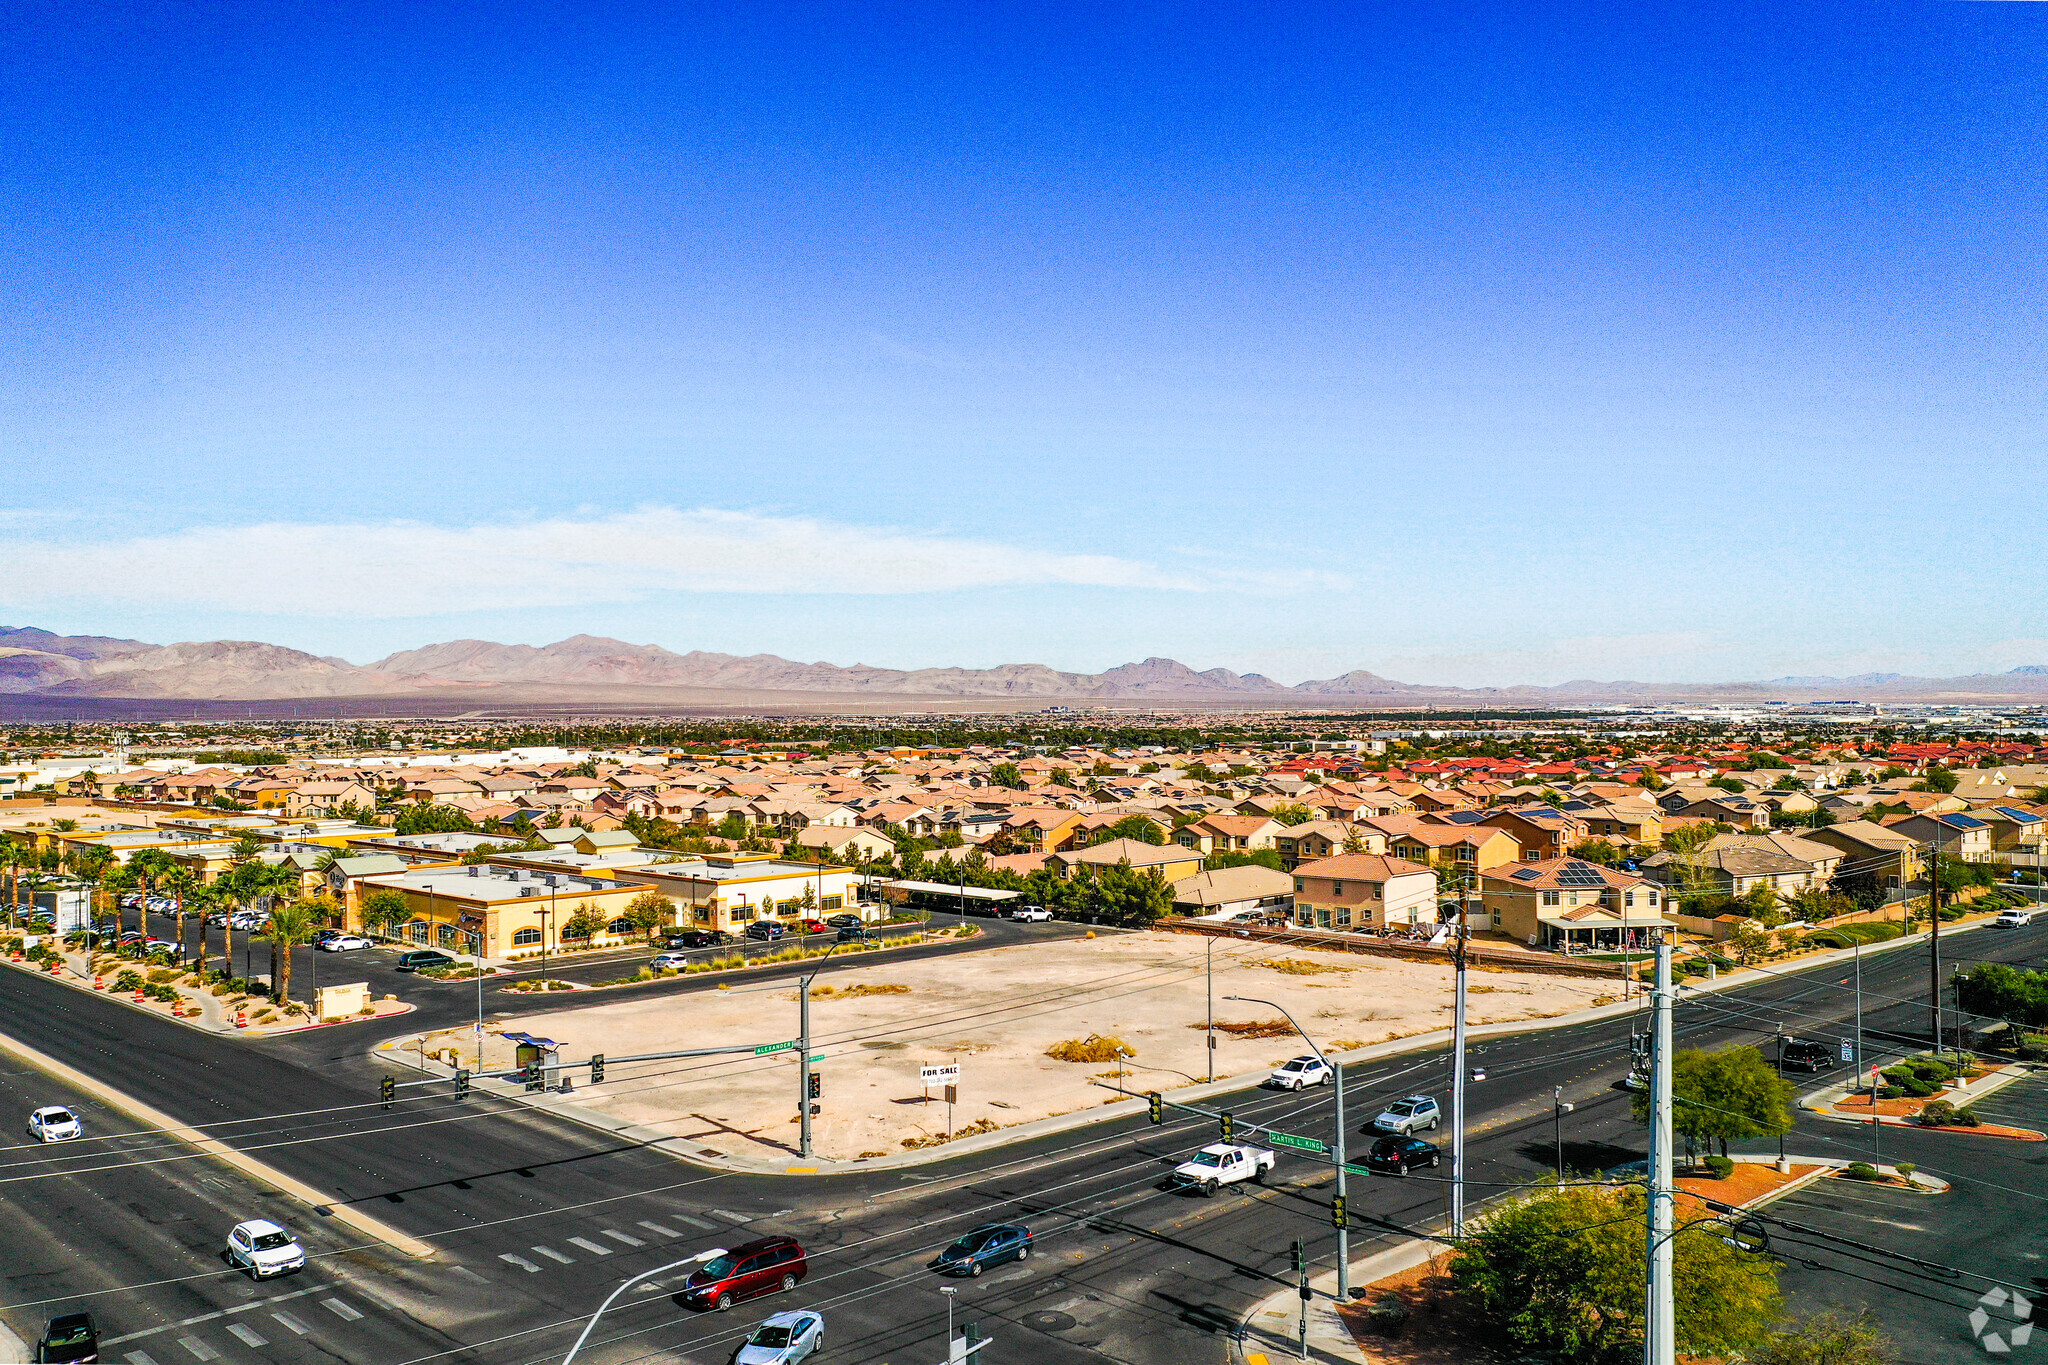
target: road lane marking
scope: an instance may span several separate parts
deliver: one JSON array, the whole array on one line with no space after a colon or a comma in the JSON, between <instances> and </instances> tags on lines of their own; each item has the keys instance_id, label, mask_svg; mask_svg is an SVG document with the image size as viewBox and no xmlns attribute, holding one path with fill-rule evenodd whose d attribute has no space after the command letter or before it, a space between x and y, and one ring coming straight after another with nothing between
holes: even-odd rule
<instances>
[{"instance_id":1,"label":"road lane marking","mask_svg":"<svg viewBox=\"0 0 2048 1365\"><path fill-rule=\"evenodd\" d=\"M580 1237L572 1237L567 1239L569 1244L601 1256L607 1256L613 1254L613 1249L604 1246L588 1239Z\"/></svg>"},{"instance_id":2,"label":"road lane marking","mask_svg":"<svg viewBox=\"0 0 2048 1365\"><path fill-rule=\"evenodd\" d=\"M355 1321L363 1317L362 1313L343 1301L333 1298L321 1300L322 1305L346 1321Z\"/></svg>"},{"instance_id":3,"label":"road lane marking","mask_svg":"<svg viewBox=\"0 0 2048 1365\"><path fill-rule=\"evenodd\" d=\"M646 1245L644 1240L616 1230L604 1229L600 1234L614 1239L629 1247L638 1247Z\"/></svg>"},{"instance_id":4,"label":"road lane marking","mask_svg":"<svg viewBox=\"0 0 2048 1365\"><path fill-rule=\"evenodd\" d=\"M751 1216L720 1209L708 1209L709 1213L742 1225L750 1223L754 1221ZM712 1226L708 1224L704 1226Z\"/></svg>"},{"instance_id":5,"label":"road lane marking","mask_svg":"<svg viewBox=\"0 0 2048 1365\"><path fill-rule=\"evenodd\" d=\"M537 1273L541 1271L541 1267L522 1257L511 1254L501 1254L499 1259L531 1273Z\"/></svg>"},{"instance_id":6,"label":"road lane marking","mask_svg":"<svg viewBox=\"0 0 2048 1365\"><path fill-rule=\"evenodd\" d=\"M464 1266L458 1264L450 1266L451 1272L475 1283L482 1284L488 1284L492 1282Z\"/></svg>"},{"instance_id":7,"label":"road lane marking","mask_svg":"<svg viewBox=\"0 0 2048 1365\"><path fill-rule=\"evenodd\" d=\"M300 1336L308 1335L310 1330L303 1322L287 1312L281 1311L271 1314L274 1319L293 1333Z\"/></svg>"},{"instance_id":8,"label":"road lane marking","mask_svg":"<svg viewBox=\"0 0 2048 1365\"><path fill-rule=\"evenodd\" d=\"M253 1329L242 1323L231 1323L226 1330L250 1347L255 1348L266 1346L269 1341Z\"/></svg>"},{"instance_id":9,"label":"road lane marking","mask_svg":"<svg viewBox=\"0 0 2048 1365\"><path fill-rule=\"evenodd\" d=\"M293 1291L225 1309L198 1315L157 1327L103 1340L102 1346L112 1346L178 1328L216 1320L229 1315L258 1309L289 1300L327 1291L323 1286Z\"/></svg>"},{"instance_id":10,"label":"road lane marking","mask_svg":"<svg viewBox=\"0 0 2048 1365\"><path fill-rule=\"evenodd\" d=\"M575 1264L574 1260L548 1247L535 1245L531 1248L534 1252L562 1264Z\"/></svg>"},{"instance_id":11,"label":"road lane marking","mask_svg":"<svg viewBox=\"0 0 2048 1365\"><path fill-rule=\"evenodd\" d=\"M678 1213L674 1216L680 1221L702 1230L714 1230L716 1225L708 1221L698 1218L686 1213Z\"/></svg>"},{"instance_id":12,"label":"road lane marking","mask_svg":"<svg viewBox=\"0 0 2048 1365\"><path fill-rule=\"evenodd\" d=\"M661 1236L672 1237L678 1237L682 1235L676 1231L661 1224L645 1220L640 1220L637 1225Z\"/></svg>"},{"instance_id":13,"label":"road lane marking","mask_svg":"<svg viewBox=\"0 0 2048 1365\"><path fill-rule=\"evenodd\" d=\"M219 1356L219 1352L197 1337L183 1337L178 1339L178 1344L202 1362L216 1360Z\"/></svg>"},{"instance_id":14,"label":"road lane marking","mask_svg":"<svg viewBox=\"0 0 2048 1365\"><path fill-rule=\"evenodd\" d=\"M138 1351L127 1353L124 1358L132 1365L157 1365L153 1358L144 1352Z\"/></svg>"}]
</instances>

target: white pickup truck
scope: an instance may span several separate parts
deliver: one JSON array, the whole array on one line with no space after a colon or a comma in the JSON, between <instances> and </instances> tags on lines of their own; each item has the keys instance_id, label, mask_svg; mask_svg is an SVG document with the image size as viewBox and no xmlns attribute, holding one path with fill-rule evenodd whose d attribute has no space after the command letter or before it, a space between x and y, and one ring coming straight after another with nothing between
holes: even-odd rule
<instances>
[{"instance_id":1,"label":"white pickup truck","mask_svg":"<svg viewBox=\"0 0 2048 1365\"><path fill-rule=\"evenodd\" d=\"M1259 1181L1275 1164L1275 1155L1271 1150L1236 1144L1218 1144L1206 1146L1174 1169L1174 1177L1181 1183L1197 1187L1204 1196L1213 1195L1220 1186L1247 1180Z\"/></svg>"}]
</instances>

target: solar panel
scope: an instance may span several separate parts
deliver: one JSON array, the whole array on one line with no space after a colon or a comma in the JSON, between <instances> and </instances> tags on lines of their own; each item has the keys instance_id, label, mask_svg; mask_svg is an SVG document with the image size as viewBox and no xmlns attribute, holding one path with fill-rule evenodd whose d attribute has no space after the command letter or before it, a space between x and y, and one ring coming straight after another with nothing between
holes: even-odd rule
<instances>
[{"instance_id":1,"label":"solar panel","mask_svg":"<svg viewBox=\"0 0 2048 1365\"><path fill-rule=\"evenodd\" d=\"M1599 870L1586 862L1568 862L1559 872L1557 878L1559 886L1576 887L1605 887L1607 883Z\"/></svg>"},{"instance_id":2,"label":"solar panel","mask_svg":"<svg viewBox=\"0 0 2048 1365\"><path fill-rule=\"evenodd\" d=\"M2008 818L2024 823L2036 822L2042 818L2030 812L2008 807L1997 807L1997 811Z\"/></svg>"},{"instance_id":3,"label":"solar panel","mask_svg":"<svg viewBox=\"0 0 2048 1365\"><path fill-rule=\"evenodd\" d=\"M1984 827L1985 822L1969 816L1955 814L1943 817L1946 822L1962 828L1979 828Z\"/></svg>"},{"instance_id":4,"label":"solar panel","mask_svg":"<svg viewBox=\"0 0 2048 1365\"><path fill-rule=\"evenodd\" d=\"M1534 880L1542 876L1540 869L1528 868L1518 870L1512 874L1515 879Z\"/></svg>"}]
</instances>

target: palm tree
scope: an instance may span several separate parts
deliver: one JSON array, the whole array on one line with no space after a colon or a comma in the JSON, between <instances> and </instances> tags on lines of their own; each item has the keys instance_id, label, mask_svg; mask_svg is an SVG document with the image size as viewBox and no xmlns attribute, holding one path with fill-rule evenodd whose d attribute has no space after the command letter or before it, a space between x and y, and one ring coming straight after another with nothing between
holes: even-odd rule
<instances>
[{"instance_id":1,"label":"palm tree","mask_svg":"<svg viewBox=\"0 0 2048 1365\"><path fill-rule=\"evenodd\" d=\"M289 1003L293 948L308 941L313 934L317 907L304 899L272 907L266 926L271 949L274 998L280 1006Z\"/></svg>"},{"instance_id":2,"label":"palm tree","mask_svg":"<svg viewBox=\"0 0 2048 1365\"><path fill-rule=\"evenodd\" d=\"M25 858L24 849L12 838L0 838L0 866L5 868L9 880L8 911L10 928L18 924L19 904L19 884L20 870Z\"/></svg>"},{"instance_id":3,"label":"palm tree","mask_svg":"<svg viewBox=\"0 0 2048 1365\"><path fill-rule=\"evenodd\" d=\"M174 865L166 853L157 848L139 850L129 858L128 866L139 878L141 895L141 907L138 913L142 931L147 937L149 900L165 874ZM183 959L182 935L180 940L179 957Z\"/></svg>"},{"instance_id":4,"label":"palm tree","mask_svg":"<svg viewBox=\"0 0 2048 1365\"><path fill-rule=\"evenodd\" d=\"M174 901L179 963L182 967L186 960L187 946L186 927L187 899L196 889L197 884L191 872L184 867L173 863L159 874L159 885L171 895ZM199 957L202 975L204 967L204 918L202 914L201 921L201 940Z\"/></svg>"},{"instance_id":5,"label":"palm tree","mask_svg":"<svg viewBox=\"0 0 2048 1365\"><path fill-rule=\"evenodd\" d=\"M258 899L273 918L288 896L296 902L301 883L297 868L284 864L267 864L251 863L246 865ZM269 941L269 972L274 989L278 981L279 961L279 944L266 919L265 931ZM289 950L284 955L285 969L288 973L290 962Z\"/></svg>"}]
</instances>

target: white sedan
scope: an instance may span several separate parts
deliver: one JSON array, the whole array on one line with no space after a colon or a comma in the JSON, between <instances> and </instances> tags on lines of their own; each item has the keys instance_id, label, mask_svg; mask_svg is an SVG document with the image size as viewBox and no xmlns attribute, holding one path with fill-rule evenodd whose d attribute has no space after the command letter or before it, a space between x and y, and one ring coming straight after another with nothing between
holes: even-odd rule
<instances>
[{"instance_id":1,"label":"white sedan","mask_svg":"<svg viewBox=\"0 0 2048 1365\"><path fill-rule=\"evenodd\" d=\"M1292 1059L1270 1073L1266 1083L1285 1089L1299 1090L1309 1085L1327 1085L1335 1080L1334 1070L1320 1058L1313 1056L1303 1056Z\"/></svg>"},{"instance_id":2,"label":"white sedan","mask_svg":"<svg viewBox=\"0 0 2048 1365\"><path fill-rule=\"evenodd\" d=\"M338 952L372 948L372 940L362 936L342 934L321 941L314 946L324 951Z\"/></svg>"},{"instance_id":3,"label":"white sedan","mask_svg":"<svg viewBox=\"0 0 2048 1365\"><path fill-rule=\"evenodd\" d=\"M82 1136L82 1125L76 1114L63 1106L49 1106L34 1111L29 1118L27 1129L29 1136L43 1142L71 1141Z\"/></svg>"}]
</instances>

